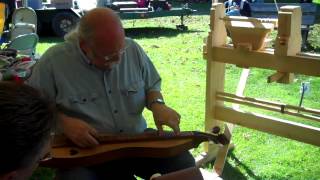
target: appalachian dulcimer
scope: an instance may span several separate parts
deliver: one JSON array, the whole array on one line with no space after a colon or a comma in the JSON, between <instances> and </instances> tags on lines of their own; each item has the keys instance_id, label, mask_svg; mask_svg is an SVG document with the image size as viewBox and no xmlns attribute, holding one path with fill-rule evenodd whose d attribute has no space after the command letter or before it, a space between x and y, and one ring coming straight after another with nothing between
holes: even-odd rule
<instances>
[{"instance_id":1,"label":"appalachian dulcimer","mask_svg":"<svg viewBox=\"0 0 320 180\"><path fill-rule=\"evenodd\" d=\"M208 141L212 141L217 144L225 144L229 143L229 139L223 134L212 134L194 131L185 131L178 134L171 132L164 132L163 134L159 135L157 131L152 132L147 132L135 135L101 135L97 138L100 143L97 147L91 148L80 148L78 147L61 135L56 135L51 151L51 158L45 160L40 163L40 166L56 168L68 168L80 166L87 166L104 163L104 162L121 158L138 157L168 157L176 155L184 151L197 147L201 142Z\"/></svg>"}]
</instances>

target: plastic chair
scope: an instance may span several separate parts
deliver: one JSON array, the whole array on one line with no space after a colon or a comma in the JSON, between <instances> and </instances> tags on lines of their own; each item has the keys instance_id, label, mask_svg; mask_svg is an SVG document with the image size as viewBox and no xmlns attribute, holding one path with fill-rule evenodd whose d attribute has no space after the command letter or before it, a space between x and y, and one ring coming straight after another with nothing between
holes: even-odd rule
<instances>
[{"instance_id":1,"label":"plastic chair","mask_svg":"<svg viewBox=\"0 0 320 180\"><path fill-rule=\"evenodd\" d=\"M12 40L16 37L23 34L36 33L37 31L37 16L34 10L30 8L24 7L22 7L15 10L12 16L12 28L10 31L10 40Z\"/></svg>"},{"instance_id":2,"label":"plastic chair","mask_svg":"<svg viewBox=\"0 0 320 180\"><path fill-rule=\"evenodd\" d=\"M33 60L34 58L36 47L37 44L39 39L37 34L33 33L28 33L30 34L26 34L20 35L16 37L10 42L7 44L7 48L14 49L15 49L18 51L18 55L23 55L31 57Z\"/></svg>"}]
</instances>

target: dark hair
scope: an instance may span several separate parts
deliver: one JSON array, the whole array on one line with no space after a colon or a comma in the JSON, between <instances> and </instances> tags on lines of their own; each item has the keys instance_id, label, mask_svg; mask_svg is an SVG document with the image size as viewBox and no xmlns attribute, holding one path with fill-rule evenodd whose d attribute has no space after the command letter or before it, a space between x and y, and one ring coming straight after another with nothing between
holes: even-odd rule
<instances>
[{"instance_id":1,"label":"dark hair","mask_svg":"<svg viewBox=\"0 0 320 180\"><path fill-rule=\"evenodd\" d=\"M5 174L14 170L27 167L31 165L30 163L35 160L36 155L38 155L44 146L49 140L53 125L54 125L55 113L54 105L41 93L35 89L29 86L7 82L0 82L0 141L1 145L0 152L0 175Z\"/></svg>"}]
</instances>

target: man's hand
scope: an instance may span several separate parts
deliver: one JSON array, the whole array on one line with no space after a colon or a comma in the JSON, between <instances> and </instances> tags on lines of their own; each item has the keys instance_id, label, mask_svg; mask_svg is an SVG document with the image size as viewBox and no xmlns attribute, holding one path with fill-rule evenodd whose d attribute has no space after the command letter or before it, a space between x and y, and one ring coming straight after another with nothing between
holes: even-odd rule
<instances>
[{"instance_id":1,"label":"man's hand","mask_svg":"<svg viewBox=\"0 0 320 180\"><path fill-rule=\"evenodd\" d=\"M96 146L100 143L96 140L97 135L97 131L95 129L85 122L77 118L70 117L65 115L60 115L61 119L63 131L67 138L69 138L72 142L81 147L85 148L90 147Z\"/></svg>"},{"instance_id":2,"label":"man's hand","mask_svg":"<svg viewBox=\"0 0 320 180\"><path fill-rule=\"evenodd\" d=\"M163 133L163 125L166 125L173 129L175 133L179 133L180 131L179 125L180 123L180 118L181 116L173 109L163 104L153 104L151 108L151 110L153 113L153 115L156 126L160 133Z\"/></svg>"}]
</instances>

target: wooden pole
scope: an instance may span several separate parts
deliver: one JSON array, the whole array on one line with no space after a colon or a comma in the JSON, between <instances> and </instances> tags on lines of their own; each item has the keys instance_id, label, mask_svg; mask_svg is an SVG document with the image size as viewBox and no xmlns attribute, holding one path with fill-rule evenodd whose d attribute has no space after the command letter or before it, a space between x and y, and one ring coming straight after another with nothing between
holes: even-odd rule
<instances>
[{"instance_id":1,"label":"wooden pole","mask_svg":"<svg viewBox=\"0 0 320 180\"><path fill-rule=\"evenodd\" d=\"M203 49L204 49L203 57L207 60L206 85L206 94L205 117L205 132L212 132L213 127L220 127L220 129L223 129L223 123L214 118L215 114L215 108L218 104L223 105L223 103L216 100L216 91L224 91L225 63L216 62L212 60L213 55L211 49L212 47L217 46L222 46L226 44L227 36L226 30L223 21L219 19L225 17L225 9L223 3L213 3L210 14L210 32L208 33L208 37L205 41L206 43ZM204 163L211 161L215 158L219 148L218 146L213 144L205 143L204 146L204 154L200 157L196 158L197 164L199 166Z\"/></svg>"}]
</instances>

